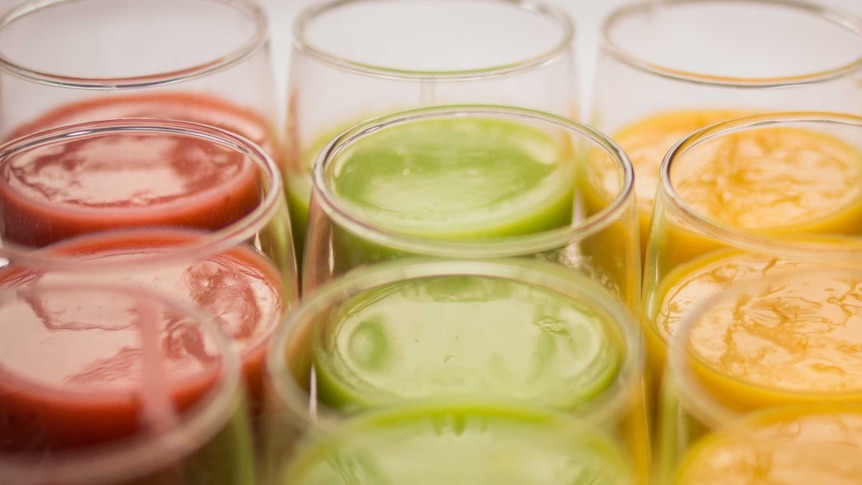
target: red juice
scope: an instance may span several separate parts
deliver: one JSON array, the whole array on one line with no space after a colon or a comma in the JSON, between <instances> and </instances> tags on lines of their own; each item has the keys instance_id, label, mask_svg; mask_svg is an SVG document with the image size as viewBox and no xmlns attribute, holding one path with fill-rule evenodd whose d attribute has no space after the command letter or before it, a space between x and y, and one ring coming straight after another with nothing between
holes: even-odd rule
<instances>
[{"instance_id":1,"label":"red juice","mask_svg":"<svg viewBox=\"0 0 862 485\"><path fill-rule=\"evenodd\" d=\"M117 376L140 364L140 354L129 350L129 345L120 338L104 344L98 343L105 330L72 325L48 326L42 318L42 328L22 328L4 322L0 327L0 371L0 415L7 417L0 421L0 436L15 435L23 439L29 434L42 447L80 445L137 431L140 404L128 393L122 398L75 384L81 377L69 378L70 373L89 375L85 370L95 369L93 388L99 388L104 381L97 376ZM190 231L151 228L96 234L64 242L43 250L45 255L68 257L103 267L115 265L114 271L87 274L88 281L133 285L170 296L193 306L214 317L223 330L237 343L241 354L243 373L253 403L259 402L265 350L270 335L280 320L284 304L281 279L277 270L249 247L238 246L219 253L175 264L127 267L125 263L132 259L144 257L158 259L206 234ZM80 345L107 345L100 353L112 357L98 361L80 361L71 365L61 361L75 344L68 342L57 345L58 351L47 355L21 355L10 371L9 352L2 349L25 337L42 340L72 333ZM80 274L38 270L12 266L0 273L0 288L14 288L36 283L63 284L80 280ZM169 352L203 352L200 341L193 336L162 335L162 347ZM172 393L178 408L182 409L202 394L202 384L187 384ZM77 307L85 311L91 302L81 301ZM19 449L33 444L17 442L11 445ZM23 378L14 369L30 369ZM26 381L43 381L40 386Z\"/></svg>"},{"instance_id":2,"label":"red juice","mask_svg":"<svg viewBox=\"0 0 862 485\"><path fill-rule=\"evenodd\" d=\"M217 127L244 136L272 155L276 150L276 140L271 124L262 116L252 111L232 104L217 97L201 93L183 92L171 92L98 97L62 105L15 129L6 139L9 140L47 129L90 121L109 120L123 118L157 118L195 122Z\"/></svg>"},{"instance_id":3,"label":"red juice","mask_svg":"<svg viewBox=\"0 0 862 485\"><path fill-rule=\"evenodd\" d=\"M0 308L3 323L0 327L0 421L0 451L5 453L56 450L92 445L129 436L164 424L148 418L148 410L156 398L169 403L178 415L200 399L211 388L220 368L220 360L200 327L178 313L163 309L159 321L147 321L129 301L117 300L117 295L74 290L47 294L22 286L22 291L4 301ZM158 324L158 352L164 360L164 381L158 392L164 393L158 398L144 394L149 390L142 381L144 346L141 339L143 325ZM12 270L3 284L7 287L31 280L22 271Z\"/></svg>"},{"instance_id":4,"label":"red juice","mask_svg":"<svg viewBox=\"0 0 862 485\"><path fill-rule=\"evenodd\" d=\"M0 207L2 215L0 233L6 241L32 247L39 247L82 234L115 228L153 225L210 229L222 228L244 217L259 205L262 195L259 189L259 168L248 155L205 138L158 131L111 132L69 137L9 154L0 168ZM199 96L172 94L97 99L64 106L19 129L15 134L93 119L108 119L129 116L156 116L194 120L224 127L249 136L259 143L271 145L262 120L216 99Z\"/></svg>"}]
</instances>

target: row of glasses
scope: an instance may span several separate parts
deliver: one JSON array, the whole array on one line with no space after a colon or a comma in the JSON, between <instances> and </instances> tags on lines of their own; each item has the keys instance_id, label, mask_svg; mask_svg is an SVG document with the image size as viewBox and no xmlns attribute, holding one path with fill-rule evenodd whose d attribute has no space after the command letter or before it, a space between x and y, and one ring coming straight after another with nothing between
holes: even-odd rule
<instances>
[{"instance_id":1,"label":"row of glasses","mask_svg":"<svg viewBox=\"0 0 862 485\"><path fill-rule=\"evenodd\" d=\"M0 21L0 138L3 142L0 208L3 265L0 290L11 302L8 315L21 315L20 325L4 322L3 386L0 481L28 485L105 484L254 484L261 423L263 363L270 337L298 296L295 255L280 166L281 150L266 17L259 5L245 0L65 1L29 0L7 11ZM161 309L143 297L151 292L199 313L187 316ZM142 294L140 303L111 296L117 286ZM53 288L86 285L94 289L59 295Z\"/></svg>"},{"instance_id":2,"label":"row of glasses","mask_svg":"<svg viewBox=\"0 0 862 485\"><path fill-rule=\"evenodd\" d=\"M823 136L793 136L795 130L753 130L692 151L687 157L702 157L700 164L676 162L676 187L668 178L670 169L660 169L666 155L682 138L713 123L755 114L796 110L858 113L861 100L858 88L862 66L862 24L852 15L811 3L783 1L689 1L633 3L615 10L604 22L590 109L590 124L607 133L629 155L636 175L636 193L641 240L644 292L641 319L647 344L646 399L653 426L654 448L661 449L659 400L672 324L697 299L690 294L680 295L678 301L666 302L675 291L667 278L678 264L701 252L704 239L681 235L670 228L678 217L674 208L681 205L697 213L696 217L717 217L720 224L761 233L817 230L816 223L806 229L802 208L793 209L792 197L799 196L801 205L824 203L820 210L830 211L828 197L816 201L818 191L827 192L834 181L837 191L843 182L825 178L846 175L818 169L816 161L806 161L807 153L816 158ZM773 167L759 162L768 157L778 160ZM821 179L823 188L805 187L808 177L812 185ZM716 271L734 272L716 262ZM802 226L796 226L792 218L799 216ZM659 468L670 466L657 458ZM808 113L814 125L818 115ZM704 139L718 132L701 134ZM801 154L794 162L792 153ZM797 179L789 184L783 178ZM710 291L701 287L704 296Z\"/></svg>"},{"instance_id":3,"label":"row of glasses","mask_svg":"<svg viewBox=\"0 0 862 485\"><path fill-rule=\"evenodd\" d=\"M694 133L675 145L664 160L647 252L644 313L650 350L664 373L658 397L656 469L661 483L710 483L731 476L776 480L815 475L841 483L849 477L839 455L831 451L839 442L854 447L853 404L858 404L859 312L858 268L860 264L858 212L862 206L862 118L854 115L818 112L792 112L755 115L714 124ZM753 420L727 442L721 437L722 429L741 418ZM741 447L749 437L758 459L744 459ZM810 444L812 452L795 460L794 449ZM843 435L830 428L846 421L849 427ZM724 469L718 466L718 455L724 456ZM687 452L700 458L683 458Z\"/></svg>"},{"instance_id":4,"label":"row of glasses","mask_svg":"<svg viewBox=\"0 0 862 485\"><path fill-rule=\"evenodd\" d=\"M176 49L115 20L110 40L52 29L85 4L83 19L108 14L136 23L118 2L89 0L77 3L33 2L8 13L0 30L4 82L13 88L0 120L10 138L78 121L133 116L186 119L226 128L226 132L158 120L82 125L33 136L12 147L4 202L4 247L9 247L9 282L92 279L126 280L181 296L162 267L203 276L189 294L206 296L216 311L195 300L209 314L268 318L288 308L296 291L290 228L271 173L259 176L256 200L229 160L176 140L161 144L182 159L204 153L226 169L197 179L201 191L227 195L199 205L147 199L152 188L119 197L145 208L116 212L117 202L95 201L101 213L68 209L106 196L132 179L147 186L146 173L114 170L79 154L122 154L139 169L139 149L158 138L233 137L231 147L252 140L265 158L275 156L285 178L298 247L305 243L302 277L305 302L287 321L275 342L260 343L242 365L253 405L262 405L260 359L269 345L270 395L264 466L275 483L353 481L469 480L645 482L650 454L638 366L639 338L625 312L640 315L641 254L646 262L644 320L651 357L647 376L661 376L667 335L652 334L666 277L689 260L727 244L673 223L668 206L656 203L652 232L638 231L633 171L637 171L642 231L652 215L649 180L668 145L704 124L753 111L780 109L792 106L839 110L853 104L859 30L855 23L818 8L787 2L662 2L620 9L606 24L607 47L600 68L594 122L616 140L571 119L576 111L571 22L557 10L536 2L334 2L310 8L296 21L286 143L282 152L273 130L265 27L259 10L242 2L171 3ZM711 194L716 174L702 172L715 148L744 166L775 146L785 163L801 150L813 151L785 170L738 186L744 196L754 184L815 168L822 186L798 189L834 214L789 229L829 233L853 218L853 196L828 190L837 180L852 188L853 152L837 133L818 133L821 125L853 125L843 117L808 114L783 122L806 125L784 136L765 129L752 138L678 149L697 161L674 177L695 182L688 194ZM786 44L764 53L762 37L720 38L713 28L688 31L692 45L731 48L738 65L698 51L694 68L655 61L679 42L677 27L721 24L732 20L735 32L753 35L764 25L811 32L820 47L813 66L752 75L751 66L774 69ZM253 265L255 253L280 275L250 269L277 290L266 294L217 272L228 258ZM40 30L74 37L73 52L99 52L88 66L67 52L55 57L22 41ZM720 209L742 207L755 223L785 215L785 210L748 214L719 173ZM145 234L153 225L168 233L185 224L231 242L197 244L177 234ZM529 437L549 445L512 463L512 473L482 465L525 452L518 444ZM238 338L255 325L227 318L220 326ZM203 13L217 21L197 32L182 15ZM561 402L535 386L550 383L575 393ZM187 36L212 37L231 46L215 53ZM739 221L722 220L709 199L695 208L733 228ZM415 318L425 314L445 316L448 341L437 336L440 323ZM536 476L536 463L577 463ZM535 108L467 105L392 111L452 103L490 103ZM656 406L660 377L649 384L646 405ZM180 167L148 165L160 181ZM751 143L762 152L737 158L738 144ZM643 101L673 99L666 113ZM447 441L462 436L476 441L449 450ZM503 19L498 25L472 21L492 13ZM606 352L585 363L583 351L600 347ZM96 169L103 179L65 177ZM201 271L180 265L185 256L203 264ZM629 93L637 97L622 112L615 109ZM167 263L149 255L177 250ZM375 27L353 38L353 24ZM608 379L626 383L624 392L606 384ZM834 247L813 237L801 244ZM260 306L280 299L270 315ZM603 324L583 326L584 314ZM275 209L254 209L265 198ZM757 206L772 203L767 189ZM208 292L226 285L231 295ZM825 153L833 163L815 164ZM715 64L730 72L707 72ZM46 106L24 100L36 95ZM66 139L71 157L62 161ZM770 232L772 226L741 229ZM690 20L705 13L711 22Z\"/></svg>"},{"instance_id":5,"label":"row of glasses","mask_svg":"<svg viewBox=\"0 0 862 485\"><path fill-rule=\"evenodd\" d=\"M152 2L140 13L127 3L91 0L82 2L30 2L12 10L3 20L0 39L5 86L2 119L4 146L3 239L7 292L94 280L108 285L129 284L184 300L211 317L237 348L256 438L275 437L252 444L254 451L277 455L281 429L261 420L261 361L274 325L296 296L292 241L272 158L294 162L281 167L289 184L300 185L300 193L290 190L295 220L303 221L310 184L308 155L344 127L370 115L402 108L459 101L526 104L567 115L575 111L570 22L563 14L541 4L447 3L448 12L405 3L413 22L391 24L409 29L424 25L430 11L455 30L467 56L452 67L416 67L396 83L406 93L379 107L347 109L348 102L333 103L332 83L360 87L351 76L370 74L372 89L349 98L362 101L395 92L387 81L398 69L358 69L315 47L328 27L305 36L331 15L344 15L338 9L368 9L366 20L375 18L373 2L332 3L297 21L299 59L308 54L307 67L292 67L303 87L290 96L289 135L300 125L321 131L303 148L292 135L283 153L273 132L265 24L259 9L245 2ZM585 470L560 471L562 477L608 476L623 484L636 477L623 465L632 454L645 464L645 428L639 408L640 343L631 324L619 331L626 312L613 306L593 322L578 301L567 313L562 295L533 302L536 323L515 322L509 339L533 335L539 345L561 346L562 358L582 360L585 394L598 393L598 401L613 403L612 412L584 404L583 414L602 415L602 430L569 415L586 396L569 396L557 408L505 401L482 415L479 408L450 403L442 408L457 420L490 417L504 434L514 426L513 438L548 435L575 451L587 449ZM579 136L592 139L596 160L611 167L607 188L589 173L596 193L579 208L564 207L575 199L570 182L551 180L557 175L572 176L576 163L545 159L515 146L496 152L523 165L508 176L524 175L540 189L552 181L553 214L545 216L558 233L550 247L545 242L512 255L545 253L570 265L588 266L595 255L579 250L580 235L562 229L575 212L600 234L609 226L624 232L632 228L631 175L616 148L583 126L572 136L566 119L543 119L541 112L519 114L536 126L524 129L508 119L510 112L469 113L474 119L459 127L442 120L429 127L443 136L486 125L459 150L488 150L488 140L514 135L557 158L581 147ZM110 483L168 483L155 464L138 455L119 463L104 447L128 444L124 435L107 437L104 443L82 443L84 455L66 444L28 443L8 457L34 483ZM143 355L155 360L130 390L158 405L139 407L145 413L161 411L156 427L193 453L202 448L177 422L186 418L185 402L171 394L163 368L177 349L172 342L147 333L147 342L92 350L117 356L92 357L107 383L95 378L96 395L115 395L110 377ZM207 449L203 460L170 479L178 483L248 483L250 468L247 442L237 438L235 455ZM597 275L632 305L639 282L623 270L630 265L596 258ZM95 456L129 472L118 476L97 468L85 475L66 474L61 464ZM508 28L476 34L474 20L494 11L509 14ZM460 276L455 280L470 279L523 292L515 278ZM598 353L589 357L564 344L568 333L580 329L587 349ZM102 331L99 322L81 321L70 324L75 338ZM58 315L91 305L61 300L51 309ZM56 36L56 50L29 39L41 32ZM22 435L38 436L45 419L34 419ZM632 237L622 237L622 262L632 257ZM149 444L147 456L171 454L172 448ZM200 355L200 340L184 334L181 341ZM551 447L536 458L569 460ZM545 229L525 220L516 234ZM171 337L177 329L174 319L160 314ZM404 423L409 433L413 421L431 418L422 411ZM347 269L319 273L323 283ZM151 432L145 427L129 430L132 439ZM616 448L623 435L633 435L622 452ZM624 389L616 391L616 374L624 375ZM599 344L606 340L614 345L608 356ZM168 355L154 356L151 347L160 345ZM427 49L440 39L427 31ZM78 391L57 383L64 395ZM491 225L507 225L497 214ZM94 22L108 28L89 31ZM457 280L448 292L461 292ZM429 356L446 349L431 346ZM106 405L94 397L93 409ZM502 42L521 51L499 48ZM335 119L320 108L338 112ZM472 343L479 355L488 351ZM450 19L466 20L457 27Z\"/></svg>"},{"instance_id":6,"label":"row of glasses","mask_svg":"<svg viewBox=\"0 0 862 485\"><path fill-rule=\"evenodd\" d=\"M856 79L860 66L860 27L852 18L814 6L789 2L661 2L619 10L605 25L606 47L599 72L594 123L615 134L613 138L633 157L640 187L642 246L645 262L644 326L650 345L648 404L658 406L669 331L659 327L703 295L685 295L665 308L663 298L677 292L664 280L675 267L714 246L713 240L674 230L666 219L649 226L651 217L673 218L664 206L653 208L660 177L671 178L657 167L669 148L688 133L711 123L756 112L792 109L847 110L857 99ZM820 125L848 123L837 116L808 113L786 124L802 126L752 131L704 145L702 154L687 154L701 163L691 162L678 177L696 210L730 228L766 233L852 231L852 208L856 151ZM324 273L338 273L340 265L356 266L338 253L347 232L350 258L361 263L391 258L394 246L399 255L423 252L420 244L402 244L403 233L428 239L457 237L458 223L425 208L418 209L446 221L438 231L411 213L411 202L422 203L427 186L405 182L399 199L386 201L379 197L399 197L398 188L381 172L356 169L354 162L373 155L384 159L394 152L396 159L409 150L405 142L391 149L374 142L396 132L405 118L425 115L415 112L396 115L343 135L357 142L354 150L317 161L311 217L322 207L324 215L323 239L311 230L309 241L328 257L305 259L305 267L315 269L303 278L308 289ZM413 156L408 165L391 164L410 179L422 156ZM338 198L346 199L354 217L337 209ZM339 151L338 139L322 151L326 155ZM663 58L672 45L688 51ZM811 53L808 65L799 65L799 53ZM799 31L809 32L818 42L813 46ZM636 98L630 104L618 101L629 93ZM767 119L754 121L764 125L787 122ZM468 231L482 231L481 224L470 223ZM620 89L616 83L633 82L631 89ZM726 270L725 261L719 261L716 272ZM443 196L446 203L457 199L451 193ZM338 187L340 179L349 185L351 177L356 185ZM806 45L786 50L793 41ZM679 38L691 39L691 44L681 45ZM405 129L397 141L410 138ZM381 220L389 230L378 232ZM450 182L454 194L462 187ZM485 254L497 254L493 248L483 250ZM327 173L326 161L335 164ZM686 28L691 35L679 35ZM718 56L728 62L714 62Z\"/></svg>"},{"instance_id":7,"label":"row of glasses","mask_svg":"<svg viewBox=\"0 0 862 485\"><path fill-rule=\"evenodd\" d=\"M263 364L271 336L299 296L294 255L281 174L272 158L257 145L231 132L198 123L140 118L82 123L30 134L9 142L0 149L3 267L0 271L0 291L9 302L3 321L2 386L0 434L4 436L0 470L12 483L31 484L115 483L252 484L257 470L255 449L262 423ZM118 287L143 297L151 293L198 313L186 316L158 308L165 303L129 300L111 295ZM55 287L76 289L91 284L94 288L60 295L47 291ZM197 327L203 325L226 342L219 344ZM220 363L226 345L235 354L230 362Z\"/></svg>"},{"instance_id":8,"label":"row of glasses","mask_svg":"<svg viewBox=\"0 0 862 485\"><path fill-rule=\"evenodd\" d=\"M640 264L631 166L625 154L603 134L575 120L579 114L571 21L559 10L537 1L355 1L321 3L302 12L295 23L288 96L286 178L301 264L303 302L288 318L269 353L268 423L282 432L270 437L265 458L266 483L647 483L650 453L642 383L642 339L633 317L640 299Z\"/></svg>"}]
</instances>

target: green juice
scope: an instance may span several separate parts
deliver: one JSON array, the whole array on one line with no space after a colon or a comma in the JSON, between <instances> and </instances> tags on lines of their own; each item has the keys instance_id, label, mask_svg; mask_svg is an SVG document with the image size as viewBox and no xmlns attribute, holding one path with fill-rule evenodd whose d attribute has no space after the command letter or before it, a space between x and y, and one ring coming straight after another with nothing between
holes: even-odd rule
<instances>
[{"instance_id":1,"label":"green juice","mask_svg":"<svg viewBox=\"0 0 862 485\"><path fill-rule=\"evenodd\" d=\"M575 160L569 139L527 124L491 118L464 117L423 120L389 126L357 139L328 161L325 173L327 189L340 207L354 219L387 232L427 239L452 241L487 240L534 233L569 225L573 219ZM304 234L310 193L308 177L293 177L287 184L297 234ZM355 261L347 265L352 267L368 260L385 259L386 253L378 254L343 233L334 237L342 249L335 256ZM317 146L305 156L310 161L319 150Z\"/></svg>"},{"instance_id":2,"label":"green juice","mask_svg":"<svg viewBox=\"0 0 862 485\"><path fill-rule=\"evenodd\" d=\"M375 407L388 402L444 396L481 396L526 401L542 407L573 410L587 405L611 388L617 380L627 351L617 328L610 319L573 295L569 296L523 282L487 276L447 275L400 281L365 292L345 302L318 327L311 348L318 400L333 407L351 409Z\"/></svg>"},{"instance_id":3,"label":"green juice","mask_svg":"<svg viewBox=\"0 0 862 485\"><path fill-rule=\"evenodd\" d=\"M369 413L347 421L336 432L302 447L277 482L286 485L436 485L445 484L544 485L620 485L634 483L624 456L610 439L560 414L507 405L447 402L422 404Z\"/></svg>"}]
</instances>

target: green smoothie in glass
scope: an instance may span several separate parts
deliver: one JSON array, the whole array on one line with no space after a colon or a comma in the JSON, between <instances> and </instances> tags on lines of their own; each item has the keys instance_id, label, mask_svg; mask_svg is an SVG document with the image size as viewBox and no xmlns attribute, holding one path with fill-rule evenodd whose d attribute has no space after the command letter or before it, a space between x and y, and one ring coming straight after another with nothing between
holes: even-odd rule
<instances>
[{"instance_id":1,"label":"green smoothie in glass","mask_svg":"<svg viewBox=\"0 0 862 485\"><path fill-rule=\"evenodd\" d=\"M374 411L346 421L333 433L303 445L275 483L287 485L423 485L456 484L532 485L623 485L633 483L632 473L623 453L609 438L565 416L551 412L504 404L449 401L425 403Z\"/></svg>"},{"instance_id":2,"label":"green smoothie in glass","mask_svg":"<svg viewBox=\"0 0 862 485\"><path fill-rule=\"evenodd\" d=\"M589 403L613 387L621 371L627 350L619 330L606 314L573 295L567 295L522 281L479 275L442 275L392 282L361 293L345 301L317 327L312 345L317 397L324 404L341 409L376 407L387 402L434 397L444 395L498 397L526 401L549 408L576 409Z\"/></svg>"},{"instance_id":3,"label":"green smoothie in glass","mask_svg":"<svg viewBox=\"0 0 862 485\"><path fill-rule=\"evenodd\" d=\"M569 225L574 217L575 160L570 140L561 134L529 124L487 116L474 115L423 119L393 124L375 130L361 129L362 136L351 140L327 160L322 182L335 203L356 220L387 232L433 240L460 241L488 240L535 233ZM299 177L286 181L297 235L304 235L310 195L309 180ZM358 260L354 265L366 259L382 259L346 236L342 246L352 247L355 253L366 252L364 257L336 252L336 257ZM308 164L324 144L320 143L305 156Z\"/></svg>"}]
</instances>

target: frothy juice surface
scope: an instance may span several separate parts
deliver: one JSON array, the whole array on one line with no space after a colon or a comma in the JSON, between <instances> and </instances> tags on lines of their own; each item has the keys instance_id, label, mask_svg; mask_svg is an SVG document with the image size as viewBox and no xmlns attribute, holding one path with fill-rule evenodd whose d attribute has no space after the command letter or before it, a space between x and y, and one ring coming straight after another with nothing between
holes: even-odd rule
<instances>
[{"instance_id":1,"label":"frothy juice surface","mask_svg":"<svg viewBox=\"0 0 862 485\"><path fill-rule=\"evenodd\" d=\"M77 235L113 228L154 225L217 229L227 226L251 212L259 203L259 168L247 155L204 139L166 133L127 132L88 136L41 146L7 158L0 169L0 203L2 207L3 237L8 241L29 246L42 246ZM264 130L245 114L218 101L201 97L161 95L153 96L106 98L66 106L23 128L19 132L79 121L145 115L203 121L253 133L260 140Z\"/></svg>"},{"instance_id":2,"label":"frothy juice surface","mask_svg":"<svg viewBox=\"0 0 862 485\"><path fill-rule=\"evenodd\" d=\"M814 405L805 407L770 410L752 415L739 426L707 436L696 443L680 463L674 485L723 485L727 484L774 485L816 484L821 485L854 485L859 483L862 467L859 457L862 453L862 414L858 409Z\"/></svg>"},{"instance_id":3,"label":"frothy juice surface","mask_svg":"<svg viewBox=\"0 0 862 485\"><path fill-rule=\"evenodd\" d=\"M387 402L444 395L493 396L518 399L556 408L574 408L585 404L611 387L618 377L626 351L611 321L575 298L511 280L477 276L441 276L399 282L366 292L346 302L319 330L315 344L315 364L318 398L329 405L344 408L374 406Z\"/></svg>"},{"instance_id":4,"label":"frothy juice surface","mask_svg":"<svg viewBox=\"0 0 862 485\"><path fill-rule=\"evenodd\" d=\"M696 377L710 393L733 409L746 410L784 403L807 401L821 402L831 400L862 401L862 282L851 276L827 273L805 278L782 279L775 282L767 280L732 298L721 299L695 319L686 339L689 362Z\"/></svg>"},{"instance_id":5,"label":"frothy juice surface","mask_svg":"<svg viewBox=\"0 0 862 485\"><path fill-rule=\"evenodd\" d=\"M796 127L769 127L743 130L719 136L694 146L675 160L671 173L674 190L688 208L714 223L743 230L777 235L795 232L858 233L862 227L862 153L842 140L822 132ZM620 130L615 139L630 156L636 173L636 191L640 213L642 234L648 235L661 161L672 145L697 129L712 123L744 115L740 111L708 110L660 113ZM679 241L671 251L679 247L684 254L700 254L713 247L709 241L674 234Z\"/></svg>"},{"instance_id":6,"label":"frothy juice surface","mask_svg":"<svg viewBox=\"0 0 862 485\"><path fill-rule=\"evenodd\" d=\"M533 233L568 225L573 217L574 158L568 141L528 125L493 119L456 118L439 120L425 120L383 129L356 141L351 147L335 157L326 173L326 183L341 205L356 218L391 232L427 238L452 240L483 239Z\"/></svg>"},{"instance_id":7,"label":"frothy juice surface","mask_svg":"<svg viewBox=\"0 0 862 485\"><path fill-rule=\"evenodd\" d=\"M88 237L53 246L47 250L55 254L85 259L95 263L117 263L116 272L88 274L88 280L138 286L167 295L215 317L224 330L239 346L245 379L254 402L259 399L264 355L267 342L284 309L283 288L278 272L263 258L250 249L239 247L201 259L176 265L125 270L122 266L124 260L169 253L172 247L190 242L198 234L177 230L141 230ZM45 414L67 406L65 395L78 393L87 388L78 381L91 378L92 385L111 388L140 362L140 353L128 345L128 331L106 334L100 329L77 324L74 318L64 320L51 314L51 308L33 303L29 322L37 325L20 325L10 318L0 328L0 366L12 376L0 374L0 394L14 395L25 382L39 382L42 387L32 397L33 401L42 401ZM0 287L17 288L32 284L73 284L79 276L54 272L40 272L12 265L0 273ZM177 343L195 348L194 338L168 332L163 337L163 345L170 350ZM18 345L24 338L36 345L40 342L56 343L56 350L35 354ZM77 359L74 353L61 352L62 348L74 349L84 344L99 347L85 359ZM94 398L76 412L98 415L97 410L107 405ZM36 426L24 419L0 421L0 432L7 426ZM81 312L98 311L90 306L96 302L81 301L77 306ZM30 428L35 440L39 434Z\"/></svg>"},{"instance_id":8,"label":"frothy juice surface","mask_svg":"<svg viewBox=\"0 0 862 485\"><path fill-rule=\"evenodd\" d=\"M418 405L407 408L375 412L349 420L335 435L307 446L299 452L278 482L287 485L382 485L387 484L436 485L444 483L460 484L539 485L561 484L578 485L621 485L633 483L629 466L619 449L605 437L558 415L514 407L448 403Z\"/></svg>"}]
</instances>

